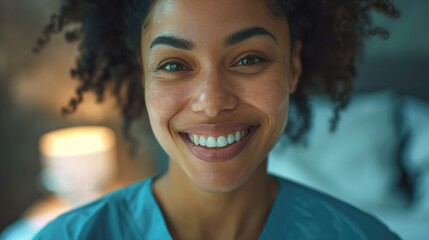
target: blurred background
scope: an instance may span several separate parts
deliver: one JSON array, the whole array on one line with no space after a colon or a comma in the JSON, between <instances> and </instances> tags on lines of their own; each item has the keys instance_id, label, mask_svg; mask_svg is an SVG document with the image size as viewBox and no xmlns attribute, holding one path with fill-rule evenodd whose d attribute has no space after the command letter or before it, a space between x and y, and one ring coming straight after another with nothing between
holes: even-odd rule
<instances>
[{"instance_id":1,"label":"blurred background","mask_svg":"<svg viewBox=\"0 0 429 240\"><path fill-rule=\"evenodd\" d=\"M418 207L412 202L416 199L416 184L429 177L429 153L424 151L429 145L428 117L429 87L429 0L395 0L403 15L396 22L375 14L375 23L390 30L390 38L386 41L377 38L369 39L364 56L359 61L359 75L355 85L356 101L352 102L350 109L345 111L337 133L331 135L326 132L332 106L323 99L313 99L314 115L313 128L309 135L307 150L300 150L301 146L284 148L282 144L288 144L285 139L272 157L273 173L297 180L327 192L362 208L384 217L388 211L384 199L394 196L401 200L391 203L392 208L401 210L389 215L391 227L400 228L406 220L396 221ZM44 134L60 129L81 126L103 126L113 130L114 140L107 150L94 150L113 165L110 175L99 183L93 194L83 201L128 184L163 170L166 165L165 156L155 141L144 117L132 127L132 133L139 138L137 150L133 155L128 151L130 146L121 133L121 121L120 112L113 97L107 97L102 104L95 103L95 97L88 94L76 113L64 118L60 115L60 110L74 93L76 82L69 77L70 68L74 66L77 45L66 44L62 36L55 36L41 53L33 55L31 48L52 13L56 12L60 4L59 0L26 1L22 0L1 0L0 5L0 232L16 220L69 208L80 201L73 202L59 191L59 186L50 186L49 181L60 181L52 176L53 165L50 161L56 157L48 151L43 153L40 141ZM346 162L331 160L340 158L353 159L347 156L360 156L363 151L366 159L372 163L358 175L367 181L348 182L336 179L327 182L326 176L333 176L332 171L344 171L340 168L353 169L362 164L361 159ZM420 233L419 224L429 224L429 213L399 231ZM318 137L322 139L331 138L331 143L314 149ZM357 136L356 130L363 126L369 126L365 134ZM344 155L333 157L331 150L344 149ZM403 117L399 128L395 121L398 111ZM378 141L384 144L371 143L368 139L375 140L374 136L383 136ZM381 188L365 192L368 185L376 185ZM385 194L377 199L379 192L392 192L397 190L401 193ZM405 239L415 239L419 236L404 233ZM410 142L417 145L418 153L414 154ZM417 178L409 177L415 174L416 169L427 169L419 172ZM420 132L418 141L413 141L416 135L407 132ZM328 182L343 182L342 186L338 187ZM360 152L346 152L348 148L359 149ZM328 160L322 161L321 147ZM356 142L342 141L344 137L348 139L354 138ZM401 186L392 190L392 182ZM404 156L419 160L403 160ZM385 129L373 124L377 123L384 127L392 127ZM302 173L300 169L306 169L307 174ZM420 130L412 129L416 125Z\"/></svg>"},{"instance_id":2,"label":"blurred background","mask_svg":"<svg viewBox=\"0 0 429 240\"><path fill-rule=\"evenodd\" d=\"M74 89L77 83L69 77L70 68L74 66L77 45L66 44L62 36L55 36L47 46L38 54L34 54L31 49L45 24L49 21L50 16L59 9L60 1L54 0L29 1L19 0L1 0L0 5L0 218L0 233L9 225L21 218L32 216L43 216L50 218L44 213L56 213L89 200L101 194L129 184L160 171L165 167L165 157L153 138L150 128L143 122L147 121L143 116L140 122L133 125L131 131L136 138L138 146L133 154L129 152L131 145L122 134L122 119L114 98L108 95L102 104L97 104L94 96L88 94L76 113L65 117L61 117L61 109L74 94ZM78 150L84 147L92 148L85 153L75 153L80 160L82 166L73 166L70 154L66 153L62 155L57 151L61 144L70 146L66 139L74 137L64 134L55 141L52 136L41 145L41 137L48 132L79 126L104 126L112 130L114 135L104 130L88 130L85 134L93 144L98 136L106 146L89 146L83 138L79 141L83 144L74 146ZM94 189L77 190L72 187L92 185ZM98 161L83 159L87 156L104 159ZM98 181L86 179L91 175L95 178L102 175ZM102 167L106 172L100 173L95 172ZM106 135L113 140L105 143ZM87 180L92 182L83 182L82 178ZM79 192L70 193L71 189ZM150 159L161 159L156 162ZM38 222L48 221L42 219Z\"/></svg>"},{"instance_id":3,"label":"blurred background","mask_svg":"<svg viewBox=\"0 0 429 240\"><path fill-rule=\"evenodd\" d=\"M273 174L288 178L326 193L349 203L376 216L403 239L416 240L428 239L429 231L429 64L429 0L392 0L402 13L399 20L390 20L374 12L373 23L387 29L390 33L389 39L385 41L377 37L367 40L364 54L358 61L358 74L354 87L354 94L348 107L342 112L335 132L329 131L329 122L332 117L333 104L326 97L320 96L313 97L310 101L312 112L312 126L307 136L298 144L292 143L284 137L270 154L268 170Z\"/></svg>"}]
</instances>

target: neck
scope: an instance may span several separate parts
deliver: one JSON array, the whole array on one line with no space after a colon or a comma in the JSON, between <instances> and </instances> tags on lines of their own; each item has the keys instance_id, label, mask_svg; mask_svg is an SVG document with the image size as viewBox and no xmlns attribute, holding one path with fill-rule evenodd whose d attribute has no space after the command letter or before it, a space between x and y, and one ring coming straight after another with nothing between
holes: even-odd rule
<instances>
[{"instance_id":1,"label":"neck","mask_svg":"<svg viewBox=\"0 0 429 240\"><path fill-rule=\"evenodd\" d=\"M181 170L176 164L170 161L170 166L168 172L157 180L154 185L154 193L161 207L171 234L174 239L257 239L262 231L276 195L278 186L275 180L266 173L266 160L258 167L252 175L243 185L232 191L216 193L203 191L194 185Z\"/></svg>"}]
</instances>

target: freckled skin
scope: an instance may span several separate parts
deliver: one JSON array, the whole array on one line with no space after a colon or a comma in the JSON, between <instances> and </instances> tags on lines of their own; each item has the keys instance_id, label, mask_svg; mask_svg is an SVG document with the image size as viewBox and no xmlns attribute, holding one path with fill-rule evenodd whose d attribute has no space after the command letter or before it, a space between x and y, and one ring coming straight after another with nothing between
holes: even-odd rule
<instances>
[{"instance_id":1,"label":"freckled skin","mask_svg":"<svg viewBox=\"0 0 429 240\"><path fill-rule=\"evenodd\" d=\"M170 171L182 172L197 186L205 191L231 191L243 185L252 174L259 168L285 128L289 102L289 95L297 81L301 68L292 66L300 66L298 57L291 58L288 28L285 18L276 18L267 8L265 1L256 0L248 1L200 1L196 2L191 0L173 1L161 0L156 3L150 16L148 29L143 32L142 53L144 66L145 92L146 103L152 128L157 139L170 157ZM245 120L260 125L257 132L244 151L232 161L212 164L201 161L191 154L178 134L180 130L195 124L233 122ZM255 50L265 53L272 61L254 73L242 74L232 66L240 55ZM265 36L254 37L231 47L225 47L224 41L233 32L252 26L260 26L271 32L277 38L276 42ZM170 46L158 46L149 50L150 41L162 34L173 35L190 41L195 45L192 50L175 49ZM191 70L184 73L161 73L155 71L161 61L171 58L177 58L189 65ZM298 63L292 65L291 59Z\"/></svg>"},{"instance_id":2,"label":"freckled skin","mask_svg":"<svg viewBox=\"0 0 429 240\"><path fill-rule=\"evenodd\" d=\"M277 191L277 183L266 172L267 155L278 140L285 128L289 104L289 96L294 90L301 72L301 65L299 54L301 45L298 41L292 54L290 48L288 24L285 18L275 17L267 6L266 0L218 0L160 0L155 3L147 21L149 25L143 30L141 43L144 78L145 99L151 125L155 136L170 158L168 171L154 182L153 191L165 215L169 230L175 239L252 239L260 234ZM205 125L218 125L227 126L228 123L258 126L244 147L238 154L227 160L216 162L203 161L191 152L183 135L184 130ZM235 33L253 27L263 28L271 34L253 36L232 45L225 44L228 37ZM155 39L161 35L183 39L191 43L192 48L187 50L163 44L150 47Z\"/></svg>"}]
</instances>

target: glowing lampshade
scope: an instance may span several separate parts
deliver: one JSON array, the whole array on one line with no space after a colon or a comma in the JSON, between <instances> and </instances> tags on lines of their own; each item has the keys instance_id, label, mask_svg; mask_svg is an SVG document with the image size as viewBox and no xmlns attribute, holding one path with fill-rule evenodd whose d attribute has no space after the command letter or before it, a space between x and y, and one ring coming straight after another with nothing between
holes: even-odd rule
<instances>
[{"instance_id":1,"label":"glowing lampshade","mask_svg":"<svg viewBox=\"0 0 429 240\"><path fill-rule=\"evenodd\" d=\"M106 127L94 126L85 126L81 127L75 127L57 130L47 133L40 138L40 148L43 168L42 175L42 184L49 190L71 202L83 202L89 200L99 193L101 188L112 178L115 172L115 159L116 155L115 146L115 135L113 131Z\"/></svg>"}]
</instances>

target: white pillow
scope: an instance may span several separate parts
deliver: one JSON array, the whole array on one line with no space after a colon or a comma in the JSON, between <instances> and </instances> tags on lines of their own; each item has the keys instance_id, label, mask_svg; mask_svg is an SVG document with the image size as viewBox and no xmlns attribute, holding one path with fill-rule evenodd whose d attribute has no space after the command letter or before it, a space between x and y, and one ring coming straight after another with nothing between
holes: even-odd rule
<instances>
[{"instance_id":1,"label":"white pillow","mask_svg":"<svg viewBox=\"0 0 429 240\"><path fill-rule=\"evenodd\" d=\"M307 146L300 144L294 145L284 136L271 153L269 157L268 171L273 174L288 178L320 190L368 211L375 209L404 207L406 202L402 192L398 189L399 175L399 169L396 162L400 139L400 135L395 122L395 109L397 105L396 97L390 90L369 94L354 96L346 109L342 111L336 132L329 132L329 121L333 114L333 104L327 98L319 97L311 99L312 114L312 127L307 136Z\"/></svg>"}]
</instances>

